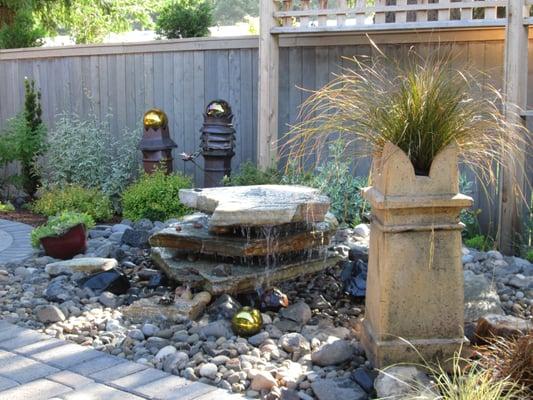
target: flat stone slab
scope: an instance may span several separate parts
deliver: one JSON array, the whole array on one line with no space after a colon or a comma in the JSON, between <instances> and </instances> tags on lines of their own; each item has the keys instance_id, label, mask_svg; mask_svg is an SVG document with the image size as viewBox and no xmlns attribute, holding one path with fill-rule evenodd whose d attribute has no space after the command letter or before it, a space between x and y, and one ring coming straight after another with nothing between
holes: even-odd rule
<instances>
[{"instance_id":1,"label":"flat stone slab","mask_svg":"<svg viewBox=\"0 0 533 400\"><path fill-rule=\"evenodd\" d=\"M313 260L307 260L273 267L257 266L252 266L237 264L228 265L227 276L220 276L216 271L220 269L221 262L205 260L190 261L186 259L176 259L176 250L154 247L152 251L152 258L156 265L167 274L170 279L178 282L185 283L190 286L202 288L214 295L226 293L240 293L254 290L263 283L271 285L304 275L318 272L335 265L341 259L336 255L323 257Z\"/></svg>"},{"instance_id":2,"label":"flat stone slab","mask_svg":"<svg viewBox=\"0 0 533 400\"><path fill-rule=\"evenodd\" d=\"M243 186L196 189L182 189L179 193L180 201L187 206L212 215L209 225L211 231L221 228L235 226L273 226L297 222L318 222L323 221L330 205L328 197L323 195L316 189L303 186L277 185L259 185L255 186Z\"/></svg>"},{"instance_id":3,"label":"flat stone slab","mask_svg":"<svg viewBox=\"0 0 533 400\"><path fill-rule=\"evenodd\" d=\"M0 219L0 264L9 262L20 261L32 255L34 250L31 245L30 238L32 227L26 224Z\"/></svg>"},{"instance_id":4,"label":"flat stone slab","mask_svg":"<svg viewBox=\"0 0 533 400\"><path fill-rule=\"evenodd\" d=\"M245 234L240 236L218 235L209 232L208 227L210 218L204 214L196 214L196 219L191 216L174 226L165 229L153 235L150 239L151 247L163 247L186 251L192 253L199 253L211 255L220 255L228 257L241 257L264 256L271 254L279 254L299 251L310 248L316 248L328 244L338 224L333 215L328 214L328 221L314 223L304 231L287 232L282 229L278 232L273 232L278 229L271 229L272 232L267 231L259 237L250 237Z\"/></svg>"}]
</instances>

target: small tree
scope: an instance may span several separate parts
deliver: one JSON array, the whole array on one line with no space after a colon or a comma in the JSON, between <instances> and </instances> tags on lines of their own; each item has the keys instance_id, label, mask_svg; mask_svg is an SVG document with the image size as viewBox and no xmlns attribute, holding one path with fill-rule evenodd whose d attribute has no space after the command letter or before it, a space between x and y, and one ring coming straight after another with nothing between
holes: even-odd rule
<instances>
[{"instance_id":1,"label":"small tree","mask_svg":"<svg viewBox=\"0 0 533 400\"><path fill-rule=\"evenodd\" d=\"M45 34L44 30L38 26L35 22L31 8L27 7L19 10L15 13L10 14L0 25L0 48L6 49L13 48L36 47L42 45L42 39Z\"/></svg>"},{"instance_id":2,"label":"small tree","mask_svg":"<svg viewBox=\"0 0 533 400\"><path fill-rule=\"evenodd\" d=\"M42 114L42 110L40 102L41 98L41 92L35 89L35 81L26 78L24 83L25 85L25 101L23 114L26 125L25 134L19 142L19 159L22 165L22 185L27 194L33 197L39 185L40 178L34 167L37 158L43 153L46 130L41 118Z\"/></svg>"},{"instance_id":3,"label":"small tree","mask_svg":"<svg viewBox=\"0 0 533 400\"><path fill-rule=\"evenodd\" d=\"M209 27L213 25L213 9L210 0L175 0L162 9L156 23L156 33L161 36L169 39L176 38L183 38L208 36L209 32Z\"/></svg>"}]
</instances>

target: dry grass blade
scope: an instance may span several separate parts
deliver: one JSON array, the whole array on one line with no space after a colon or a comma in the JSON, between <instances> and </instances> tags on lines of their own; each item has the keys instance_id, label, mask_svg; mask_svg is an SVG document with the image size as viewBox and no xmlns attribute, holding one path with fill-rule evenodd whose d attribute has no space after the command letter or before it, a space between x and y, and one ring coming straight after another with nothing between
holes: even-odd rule
<instances>
[{"instance_id":1,"label":"dry grass blade","mask_svg":"<svg viewBox=\"0 0 533 400\"><path fill-rule=\"evenodd\" d=\"M513 125L505 119L500 109L502 99L500 93L488 84L482 75L463 66L457 67L455 58L437 51L428 57L421 57L412 51L405 60L393 60L382 53L370 58L354 58L352 68L346 68L329 83L311 94L302 105L300 112L300 122L291 127L282 150L291 160L298 159L304 164L314 155L319 155L333 135L339 136L349 143L355 142L357 146L347 146L347 149L356 149L352 156L379 156L386 142L390 141L405 151L411 160L418 174L427 175L433 159L446 146L451 143L457 144L462 162L472 166L483 182L495 183L494 163L501 166L507 165L509 159L517 161L512 155L525 148L528 135L524 127Z\"/></svg>"},{"instance_id":2,"label":"dry grass blade","mask_svg":"<svg viewBox=\"0 0 533 400\"><path fill-rule=\"evenodd\" d=\"M533 398L533 332L527 335L521 336L509 339L497 337L491 339L488 346L479 347L477 351L480 356L480 364L491 373L492 380L500 380L506 378L524 387L528 398Z\"/></svg>"}]
</instances>

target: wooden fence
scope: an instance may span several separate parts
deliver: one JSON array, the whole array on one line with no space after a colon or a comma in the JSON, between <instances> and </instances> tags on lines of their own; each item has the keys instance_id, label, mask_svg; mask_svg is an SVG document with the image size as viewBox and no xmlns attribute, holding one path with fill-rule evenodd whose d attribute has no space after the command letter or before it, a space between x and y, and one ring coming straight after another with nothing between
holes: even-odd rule
<instances>
[{"instance_id":1,"label":"wooden fence","mask_svg":"<svg viewBox=\"0 0 533 400\"><path fill-rule=\"evenodd\" d=\"M179 147L174 153L176 169L194 175L197 185L202 186L202 171L192 164L181 161L178 153L195 151L199 145L199 135L204 107L211 99L222 98L228 100L233 108L237 133L237 153L233 161L234 170L245 160L258 161L258 37L169 41L140 44L81 46L62 48L0 51L0 128L11 117L21 110L23 101L23 80L25 76L35 79L43 94L44 120L53 129L55 114L64 111L72 111L86 117L93 110L100 119L110 112L114 116L110 119L113 132L119 131L121 127L140 128L143 112L154 105L168 112L171 125L171 134ZM333 74L349 63L347 58L358 55L372 56L373 51L365 34L360 32L341 32L303 36L287 34L280 36L279 66L280 70L276 107L280 111L275 130L276 138L284 136L288 125L296 121L299 106L308 94L301 89L316 89L328 82ZM504 30L500 27L484 27L470 30L441 29L428 32L375 32L370 35L386 54L398 56L405 55L412 46L421 52L441 45L453 48L458 54L457 61L470 64L485 72L495 86L502 89L503 82ZM481 186L476 181L473 195L477 207L483 209L482 224L487 228L498 220L498 192L492 188L487 199ZM354 167L358 175L368 174L368 161L362 161ZM529 99L533 100L533 85L529 83Z\"/></svg>"}]
</instances>

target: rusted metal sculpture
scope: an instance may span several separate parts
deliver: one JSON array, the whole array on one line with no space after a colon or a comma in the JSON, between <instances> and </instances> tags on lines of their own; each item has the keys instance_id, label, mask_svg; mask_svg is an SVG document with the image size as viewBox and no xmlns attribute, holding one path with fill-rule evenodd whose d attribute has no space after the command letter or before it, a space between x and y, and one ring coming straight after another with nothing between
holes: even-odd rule
<instances>
[{"instance_id":1,"label":"rusted metal sculpture","mask_svg":"<svg viewBox=\"0 0 533 400\"><path fill-rule=\"evenodd\" d=\"M172 149L177 147L176 143L170 138L167 115L161 110L156 108L152 108L145 113L143 120L144 132L139 147L143 154L143 163L144 171L149 174L160 168L168 174L172 173L173 169L173 164Z\"/></svg>"}]
</instances>

